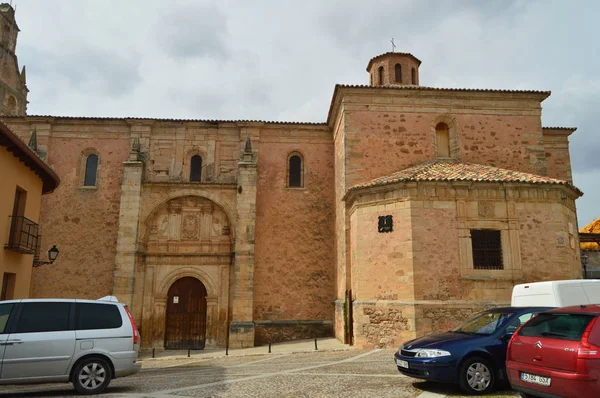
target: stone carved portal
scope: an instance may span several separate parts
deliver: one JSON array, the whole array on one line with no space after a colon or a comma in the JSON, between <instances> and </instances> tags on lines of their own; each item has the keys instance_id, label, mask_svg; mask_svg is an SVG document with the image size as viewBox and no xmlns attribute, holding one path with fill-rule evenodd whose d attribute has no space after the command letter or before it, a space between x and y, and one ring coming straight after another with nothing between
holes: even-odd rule
<instances>
[{"instance_id":1,"label":"stone carved portal","mask_svg":"<svg viewBox=\"0 0 600 398\"><path fill-rule=\"evenodd\" d=\"M155 213L149 229L146 247L146 252L193 253L214 253L231 251L230 227L228 219L224 211L216 204L208 199L192 196L173 199L160 207Z\"/></svg>"},{"instance_id":2,"label":"stone carved portal","mask_svg":"<svg viewBox=\"0 0 600 398\"><path fill-rule=\"evenodd\" d=\"M215 347L224 346L226 340L229 299L229 276L232 259L232 247L231 226L227 215L219 205L208 199L198 196L183 196L168 201L159 206L147 220L145 227L143 272L144 276L142 324L142 346L173 348L187 346L193 337L187 335L200 334L202 342L189 348ZM173 292L174 287L182 291L177 294L188 294L202 290L202 312L194 305L178 306L172 302L184 299ZM196 317L202 317L197 329L188 332L186 328L195 327L185 321ZM174 313L181 322L176 326L172 325ZM191 286L177 286L187 280Z\"/></svg>"}]
</instances>

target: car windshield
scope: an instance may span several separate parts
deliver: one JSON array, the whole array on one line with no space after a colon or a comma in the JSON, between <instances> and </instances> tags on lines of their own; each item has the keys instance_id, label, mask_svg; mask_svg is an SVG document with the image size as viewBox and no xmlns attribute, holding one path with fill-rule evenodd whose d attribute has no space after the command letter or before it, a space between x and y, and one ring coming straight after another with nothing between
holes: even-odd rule
<instances>
[{"instance_id":1,"label":"car windshield","mask_svg":"<svg viewBox=\"0 0 600 398\"><path fill-rule=\"evenodd\" d=\"M483 312L476 315L451 331L453 332L486 335L490 335L495 332L500 325L509 317L514 314L510 313L493 312Z\"/></svg>"}]
</instances>

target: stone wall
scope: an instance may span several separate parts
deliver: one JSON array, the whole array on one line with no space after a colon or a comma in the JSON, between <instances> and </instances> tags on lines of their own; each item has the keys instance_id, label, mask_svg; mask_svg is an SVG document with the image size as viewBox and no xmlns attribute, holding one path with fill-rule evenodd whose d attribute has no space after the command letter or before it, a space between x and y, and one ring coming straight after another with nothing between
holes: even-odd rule
<instances>
[{"instance_id":1,"label":"stone wall","mask_svg":"<svg viewBox=\"0 0 600 398\"><path fill-rule=\"evenodd\" d=\"M259 321L332 321L334 316L335 283L334 262L334 161L331 134L326 127L301 126L285 128L263 128L260 132L260 148L258 162L258 183L256 213L256 245L254 277L254 320ZM303 187L287 187L287 164L290 153L299 153L303 159ZM279 323L271 323L268 327L269 332L281 339L287 339L294 335L301 336L310 329L310 323L305 324L300 330L286 327L278 331ZM263 329L257 337L257 341L261 341L266 333Z\"/></svg>"},{"instance_id":2,"label":"stone wall","mask_svg":"<svg viewBox=\"0 0 600 398\"><path fill-rule=\"evenodd\" d=\"M333 326L331 321L325 321L321 322L313 321L277 321L273 322L267 321L257 321L255 324L255 345L262 345L279 342L296 340L320 338L333 336Z\"/></svg>"}]
</instances>

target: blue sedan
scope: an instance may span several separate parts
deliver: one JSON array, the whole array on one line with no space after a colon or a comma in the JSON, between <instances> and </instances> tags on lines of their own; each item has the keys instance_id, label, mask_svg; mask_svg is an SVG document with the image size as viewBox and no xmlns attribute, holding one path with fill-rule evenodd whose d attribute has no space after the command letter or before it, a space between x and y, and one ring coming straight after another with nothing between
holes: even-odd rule
<instances>
[{"instance_id":1,"label":"blue sedan","mask_svg":"<svg viewBox=\"0 0 600 398\"><path fill-rule=\"evenodd\" d=\"M508 307L491 309L479 313L449 332L428 335L403 343L395 356L395 361L399 371L408 376L427 380L450 383L458 383L465 392L472 394L484 394L492 391L497 379L506 379L505 361L508 342L514 333L521 325L538 313L550 308L545 307Z\"/></svg>"}]
</instances>

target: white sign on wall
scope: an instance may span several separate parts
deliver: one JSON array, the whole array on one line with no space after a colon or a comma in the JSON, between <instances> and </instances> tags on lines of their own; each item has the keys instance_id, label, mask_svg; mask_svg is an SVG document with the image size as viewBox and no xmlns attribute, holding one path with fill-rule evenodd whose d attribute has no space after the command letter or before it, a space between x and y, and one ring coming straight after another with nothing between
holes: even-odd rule
<instances>
[{"instance_id":1,"label":"white sign on wall","mask_svg":"<svg viewBox=\"0 0 600 398\"><path fill-rule=\"evenodd\" d=\"M178 304L179 300L179 297L177 296L173 296L173 302L174 304Z\"/></svg>"}]
</instances>

